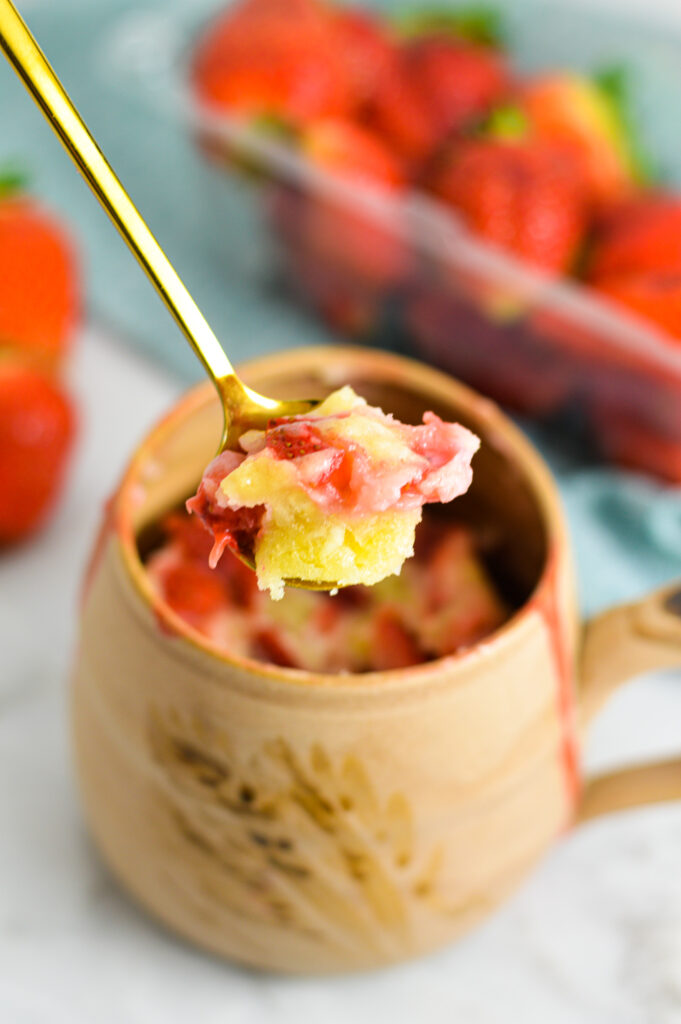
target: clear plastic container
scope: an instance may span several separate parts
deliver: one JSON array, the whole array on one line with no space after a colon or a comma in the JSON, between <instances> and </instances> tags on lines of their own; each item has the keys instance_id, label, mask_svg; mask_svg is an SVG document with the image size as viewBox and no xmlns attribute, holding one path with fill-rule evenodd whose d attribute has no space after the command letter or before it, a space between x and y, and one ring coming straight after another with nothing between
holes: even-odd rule
<instances>
[{"instance_id":1,"label":"clear plastic container","mask_svg":"<svg viewBox=\"0 0 681 1024\"><path fill-rule=\"evenodd\" d=\"M287 289L333 327L369 343L399 349L438 366L516 410L587 433L593 448L614 461L681 483L681 342L612 306L577 282L551 280L475 238L451 211L418 193L396 200L342 183L313 169L291 149L225 117L207 113L194 102L187 84L187 60L197 35L224 3L189 0L134 14L121 23L108 45L116 70L160 108L182 121L205 157L205 180L197 184L206 198L212 237L224 241L213 250L229 272L261 276L265 288L285 280ZM520 71L565 67L584 69L625 64L646 145L671 181L681 182L681 147L675 98L681 95L681 37L617 15L539 0L508 0L494 5L504 12L511 56Z\"/></svg>"}]
</instances>

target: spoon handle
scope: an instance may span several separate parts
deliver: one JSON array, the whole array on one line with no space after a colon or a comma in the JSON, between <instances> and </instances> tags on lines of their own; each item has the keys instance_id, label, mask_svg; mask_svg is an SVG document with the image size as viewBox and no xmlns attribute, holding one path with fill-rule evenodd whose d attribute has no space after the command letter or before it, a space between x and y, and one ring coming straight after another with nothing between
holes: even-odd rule
<instances>
[{"instance_id":1,"label":"spoon handle","mask_svg":"<svg viewBox=\"0 0 681 1024\"><path fill-rule=\"evenodd\" d=\"M143 268L208 372L215 382L234 376L234 370L215 335L129 197L74 106L23 20L10 0L0 0L0 46L32 95Z\"/></svg>"}]
</instances>

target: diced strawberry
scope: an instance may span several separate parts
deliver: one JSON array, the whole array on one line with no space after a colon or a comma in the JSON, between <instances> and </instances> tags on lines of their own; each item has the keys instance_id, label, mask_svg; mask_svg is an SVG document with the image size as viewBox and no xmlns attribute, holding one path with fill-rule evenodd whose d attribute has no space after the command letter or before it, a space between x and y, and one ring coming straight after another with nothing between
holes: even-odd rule
<instances>
[{"instance_id":1,"label":"diced strawberry","mask_svg":"<svg viewBox=\"0 0 681 1024\"><path fill-rule=\"evenodd\" d=\"M211 567L215 567L226 549L236 552L241 551L247 553L252 552L257 534L260 528L265 507L261 505L252 508L242 507L235 510L218 505L215 500L217 483L234 468L234 459L224 457L235 455L231 452L225 452L214 461L213 469L203 477L196 495L186 503L187 511L196 515L213 539L213 544L209 560ZM216 482L215 476L221 472L220 466L223 462L228 468ZM241 460L237 458L236 465Z\"/></svg>"},{"instance_id":2,"label":"diced strawberry","mask_svg":"<svg viewBox=\"0 0 681 1024\"><path fill-rule=\"evenodd\" d=\"M61 490L75 435L75 413L70 399L57 383L50 378L8 356L0 364L0 544L13 542L23 538L43 525Z\"/></svg>"},{"instance_id":3,"label":"diced strawberry","mask_svg":"<svg viewBox=\"0 0 681 1024\"><path fill-rule=\"evenodd\" d=\"M225 593L218 576L204 564L185 562L174 566L163 575L164 599L175 612L188 621L197 624L223 607L225 602Z\"/></svg>"},{"instance_id":4,"label":"diced strawberry","mask_svg":"<svg viewBox=\"0 0 681 1024\"><path fill-rule=\"evenodd\" d=\"M163 531L171 543L176 544L184 557L206 563L210 554L211 544L210 538L197 519L177 511L165 517L162 525Z\"/></svg>"},{"instance_id":5,"label":"diced strawberry","mask_svg":"<svg viewBox=\"0 0 681 1024\"><path fill-rule=\"evenodd\" d=\"M293 420L283 423L279 422L266 432L266 447L273 451L276 458L290 460L303 457L317 451L321 451L325 446L321 433L308 421L300 421Z\"/></svg>"},{"instance_id":6,"label":"diced strawberry","mask_svg":"<svg viewBox=\"0 0 681 1024\"><path fill-rule=\"evenodd\" d=\"M377 672L402 668L421 663L425 659L414 636L409 632L396 612L389 607L380 607L375 612L373 624L373 667Z\"/></svg>"},{"instance_id":7,"label":"diced strawberry","mask_svg":"<svg viewBox=\"0 0 681 1024\"><path fill-rule=\"evenodd\" d=\"M295 668L299 667L292 652L285 643L284 639L274 626L260 628L253 638L254 656L258 659L283 667Z\"/></svg>"}]
</instances>

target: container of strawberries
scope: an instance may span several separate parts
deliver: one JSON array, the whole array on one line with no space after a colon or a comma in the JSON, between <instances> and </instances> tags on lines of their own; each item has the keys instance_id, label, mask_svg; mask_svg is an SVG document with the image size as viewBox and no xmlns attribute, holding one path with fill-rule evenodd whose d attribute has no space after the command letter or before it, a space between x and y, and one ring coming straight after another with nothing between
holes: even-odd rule
<instances>
[{"instance_id":1,"label":"container of strawberries","mask_svg":"<svg viewBox=\"0 0 681 1024\"><path fill-rule=\"evenodd\" d=\"M169 33L146 23L154 38L154 71L158 76L164 40L174 88L163 90L184 118L206 162L219 173L225 205L237 182L250 181L259 226L265 229L270 262L290 291L334 328L370 343L396 347L436 364L517 411L581 430L593 451L625 465L681 482L681 195L652 168L664 162L681 185L681 159L673 147L674 117L667 98L681 89L681 42L608 15L534 0L500 3L496 10L456 6L356 7L325 0L239 0L225 6L184 4ZM640 128L654 137L642 144Z\"/></svg>"}]
</instances>

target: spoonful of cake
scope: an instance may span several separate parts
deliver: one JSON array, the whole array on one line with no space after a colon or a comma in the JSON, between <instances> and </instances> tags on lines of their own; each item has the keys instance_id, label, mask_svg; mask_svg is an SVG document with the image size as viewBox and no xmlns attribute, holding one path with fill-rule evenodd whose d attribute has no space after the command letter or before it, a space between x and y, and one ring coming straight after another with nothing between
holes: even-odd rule
<instances>
[{"instance_id":1,"label":"spoonful of cake","mask_svg":"<svg viewBox=\"0 0 681 1024\"><path fill-rule=\"evenodd\" d=\"M241 381L217 338L124 189L11 1L0 0L0 45L160 295L215 385L225 417L218 455L205 472L197 495L188 504L214 536L213 563L226 547L257 571L259 585L279 598L286 583L320 590L360 583L371 584L397 571L413 551L414 532L424 503L449 501L467 489L471 479L470 461L480 442L461 425L444 423L432 413L425 413L422 425L406 426L367 404L347 386L322 401L272 399L257 393Z\"/></svg>"}]
</instances>

